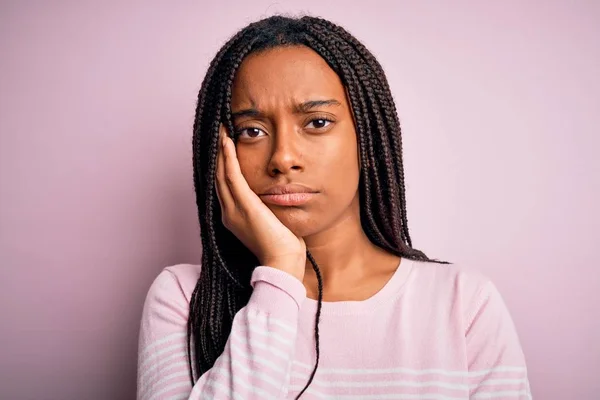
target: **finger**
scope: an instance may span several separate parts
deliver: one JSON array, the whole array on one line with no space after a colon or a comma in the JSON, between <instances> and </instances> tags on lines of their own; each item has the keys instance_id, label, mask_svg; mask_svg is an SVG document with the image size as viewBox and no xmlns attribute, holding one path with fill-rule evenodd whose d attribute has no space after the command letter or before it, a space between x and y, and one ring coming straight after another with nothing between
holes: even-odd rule
<instances>
[{"instance_id":1,"label":"finger","mask_svg":"<svg viewBox=\"0 0 600 400\"><path fill-rule=\"evenodd\" d=\"M217 162L215 180L217 194L222 210L230 209L235 204L230 190L226 182L225 173L225 167L222 142L226 135L226 131L223 124L221 124L219 130L219 137L217 147L218 147Z\"/></svg>"},{"instance_id":2,"label":"finger","mask_svg":"<svg viewBox=\"0 0 600 400\"><path fill-rule=\"evenodd\" d=\"M225 136L225 145L223 149L225 172L225 177L231 193L235 202L239 206L245 203L249 199L256 197L256 196L249 186L241 171L240 165L238 160L234 143L228 136Z\"/></svg>"}]
</instances>

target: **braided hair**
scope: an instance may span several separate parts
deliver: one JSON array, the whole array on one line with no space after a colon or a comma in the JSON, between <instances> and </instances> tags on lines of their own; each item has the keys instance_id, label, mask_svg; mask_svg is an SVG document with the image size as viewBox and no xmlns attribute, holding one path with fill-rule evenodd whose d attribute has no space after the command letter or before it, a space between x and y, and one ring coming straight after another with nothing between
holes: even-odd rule
<instances>
[{"instance_id":1,"label":"braided hair","mask_svg":"<svg viewBox=\"0 0 600 400\"><path fill-rule=\"evenodd\" d=\"M231 110L232 86L235 74L245 57L252 53L282 46L306 46L317 52L339 76L348 93L355 122L360 155L360 174L359 189L361 225L370 241L393 254L408 259L448 264L445 262L428 258L424 253L412 247L407 221L401 133L397 112L385 74L380 64L367 48L343 28L325 19L308 16L294 18L276 15L251 23L228 40L211 62L199 92L193 128L193 167L195 192L201 230L202 250L201 272L190 301L188 328L188 359L192 384L195 370L198 378L213 366L218 356L222 353L231 330L234 316L249 300L252 290L249 282L253 270L258 264L258 260L223 224L214 182L218 148L219 124L223 123L229 132L234 132ZM319 267L308 250L307 257L316 273L318 284L318 305L315 325L316 363L308 382L298 397L306 390L314 378L319 363L319 323L322 301L323 284Z\"/></svg>"}]
</instances>

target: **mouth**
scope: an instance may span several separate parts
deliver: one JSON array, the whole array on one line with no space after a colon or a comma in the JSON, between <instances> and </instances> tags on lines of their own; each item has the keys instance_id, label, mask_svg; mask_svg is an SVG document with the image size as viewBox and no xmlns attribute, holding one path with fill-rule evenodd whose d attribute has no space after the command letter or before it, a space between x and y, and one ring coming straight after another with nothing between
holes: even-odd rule
<instances>
[{"instance_id":1,"label":"mouth","mask_svg":"<svg viewBox=\"0 0 600 400\"><path fill-rule=\"evenodd\" d=\"M296 206L303 205L311 201L318 193L317 191L303 185L295 184L288 184L284 185L280 185L274 186L266 190L260 197L265 203L281 206Z\"/></svg>"},{"instance_id":2,"label":"mouth","mask_svg":"<svg viewBox=\"0 0 600 400\"><path fill-rule=\"evenodd\" d=\"M282 206L296 206L303 205L311 201L318 193L312 193L305 192L301 193L275 194L268 194L259 196L266 203Z\"/></svg>"}]
</instances>

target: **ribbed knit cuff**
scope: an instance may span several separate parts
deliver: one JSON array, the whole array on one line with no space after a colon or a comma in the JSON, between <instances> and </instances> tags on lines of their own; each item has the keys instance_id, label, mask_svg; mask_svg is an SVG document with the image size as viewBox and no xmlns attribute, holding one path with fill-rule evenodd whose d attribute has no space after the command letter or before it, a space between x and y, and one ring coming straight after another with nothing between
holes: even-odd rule
<instances>
[{"instance_id":1,"label":"ribbed knit cuff","mask_svg":"<svg viewBox=\"0 0 600 400\"><path fill-rule=\"evenodd\" d=\"M254 289L249 301L248 305L269 314L285 317L296 316L306 296L306 290L303 284L295 277L288 273L272 267L264 266L257 266L253 272L251 279L251 284Z\"/></svg>"}]
</instances>

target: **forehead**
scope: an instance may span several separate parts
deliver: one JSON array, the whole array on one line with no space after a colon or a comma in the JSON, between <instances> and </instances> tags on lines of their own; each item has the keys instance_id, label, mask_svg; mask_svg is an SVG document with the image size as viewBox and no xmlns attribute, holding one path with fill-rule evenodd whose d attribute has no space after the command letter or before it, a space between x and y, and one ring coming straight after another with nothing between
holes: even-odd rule
<instances>
[{"instance_id":1,"label":"forehead","mask_svg":"<svg viewBox=\"0 0 600 400\"><path fill-rule=\"evenodd\" d=\"M232 109L251 105L266 108L322 98L334 98L345 104L345 89L339 77L315 51L305 46L295 46L293 47L278 47L250 55L244 59L237 72L232 86Z\"/></svg>"}]
</instances>

